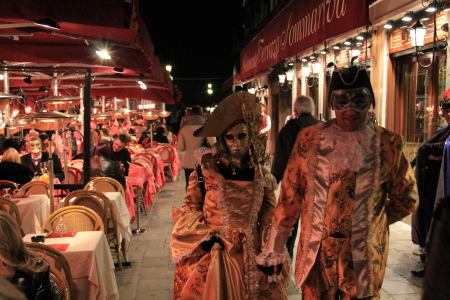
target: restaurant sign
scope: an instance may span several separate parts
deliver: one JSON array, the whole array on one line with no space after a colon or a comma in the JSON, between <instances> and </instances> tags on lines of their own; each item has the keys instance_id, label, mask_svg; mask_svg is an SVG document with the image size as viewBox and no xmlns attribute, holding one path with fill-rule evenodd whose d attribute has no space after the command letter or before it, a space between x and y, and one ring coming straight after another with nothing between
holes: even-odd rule
<instances>
[{"instance_id":1,"label":"restaurant sign","mask_svg":"<svg viewBox=\"0 0 450 300\"><path fill-rule=\"evenodd\" d=\"M301 0L293 0L259 33L255 36L241 52L240 56L241 60L240 79L244 80L252 76L273 66L283 59L293 56L302 51L311 47L321 44L328 39L359 27L369 25L368 5L367 0L323 0L319 1Z\"/></svg>"}]
</instances>

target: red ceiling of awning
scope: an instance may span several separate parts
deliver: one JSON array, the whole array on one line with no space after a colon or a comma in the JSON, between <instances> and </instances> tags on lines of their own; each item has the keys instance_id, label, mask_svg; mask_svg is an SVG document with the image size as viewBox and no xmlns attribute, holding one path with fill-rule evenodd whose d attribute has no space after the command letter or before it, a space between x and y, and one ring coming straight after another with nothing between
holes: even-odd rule
<instances>
[{"instance_id":1,"label":"red ceiling of awning","mask_svg":"<svg viewBox=\"0 0 450 300\"><path fill-rule=\"evenodd\" d=\"M0 35L21 33L32 34L32 36L17 36L9 38L0 36L0 60L7 61L9 65L20 65L20 63L30 63L41 66L80 66L92 68L97 77L115 78L113 67L123 68L122 81L128 81L128 85L135 82L141 72L144 75L148 90L133 88L123 88L117 89L115 97L149 97L157 95L158 101L166 103L174 103L172 82L167 71L161 66L158 57L154 55L154 47L147 29L138 12L138 1L134 0L130 3L119 0L86 0L82 2L75 0L12 0L0 2ZM30 23L46 17L54 20L60 25L61 30L46 29L32 25L28 27L8 28L2 28L1 24L20 23ZM110 48L111 60L101 59L95 54L95 50L106 44ZM11 80L10 87L30 87L21 80ZM65 79L62 84L71 85L79 84L79 79ZM100 90L103 96L108 96L113 93L114 89ZM43 81L38 74L31 74L33 82ZM123 82L113 82L108 83L114 85L123 85ZM98 74L100 67L105 74ZM153 91L154 86L158 91Z\"/></svg>"}]
</instances>

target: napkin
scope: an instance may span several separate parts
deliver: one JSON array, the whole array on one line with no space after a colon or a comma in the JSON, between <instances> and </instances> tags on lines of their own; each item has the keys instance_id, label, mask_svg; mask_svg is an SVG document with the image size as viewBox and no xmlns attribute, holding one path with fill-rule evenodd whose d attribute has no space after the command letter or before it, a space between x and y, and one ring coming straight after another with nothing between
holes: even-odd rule
<instances>
[{"instance_id":1,"label":"napkin","mask_svg":"<svg viewBox=\"0 0 450 300\"><path fill-rule=\"evenodd\" d=\"M48 244L47 246L53 247L55 249L59 251L66 251L70 244Z\"/></svg>"},{"instance_id":2,"label":"napkin","mask_svg":"<svg viewBox=\"0 0 450 300\"><path fill-rule=\"evenodd\" d=\"M66 232L52 232L50 233L45 237L50 238L54 238L69 237L73 237L78 233L75 231L70 231Z\"/></svg>"}]
</instances>

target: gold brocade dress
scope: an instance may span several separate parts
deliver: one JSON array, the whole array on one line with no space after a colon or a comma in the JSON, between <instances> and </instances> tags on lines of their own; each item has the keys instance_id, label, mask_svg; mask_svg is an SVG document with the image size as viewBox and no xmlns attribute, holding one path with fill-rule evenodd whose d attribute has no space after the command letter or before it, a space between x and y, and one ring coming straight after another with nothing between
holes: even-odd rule
<instances>
[{"instance_id":1,"label":"gold brocade dress","mask_svg":"<svg viewBox=\"0 0 450 300\"><path fill-rule=\"evenodd\" d=\"M244 299L287 299L284 283L278 282L268 283L268 277L257 268L255 259L264 245L262 238L266 235L276 203L274 192L266 186L271 184L269 179L271 175L261 166L266 174L262 176L256 175L254 181L247 181L227 180L220 174L214 160L210 165L214 168L202 168L206 191L203 198L199 185L197 172L193 172L189 179L189 184L182 208L174 211L174 218L175 224L172 235L171 246L173 260L176 264L174 283L174 299L231 299L235 300ZM200 245L203 241L208 241L214 235L222 244L216 242L209 252L203 251Z\"/></svg>"}]
</instances>

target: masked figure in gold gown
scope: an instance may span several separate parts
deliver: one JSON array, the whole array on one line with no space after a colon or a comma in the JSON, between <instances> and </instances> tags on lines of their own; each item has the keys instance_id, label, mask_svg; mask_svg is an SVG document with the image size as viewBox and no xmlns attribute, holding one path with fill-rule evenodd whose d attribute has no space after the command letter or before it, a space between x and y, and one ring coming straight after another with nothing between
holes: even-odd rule
<instances>
[{"instance_id":1,"label":"masked figure in gold gown","mask_svg":"<svg viewBox=\"0 0 450 300\"><path fill-rule=\"evenodd\" d=\"M173 259L176 264L173 299L286 299L285 284L281 281L268 282L271 278L258 269L255 259L264 246L276 201L274 193L276 182L273 176L261 165L257 163L264 156L257 138L260 121L260 105L254 94L244 93L236 93L223 100L210 117L204 126L193 134L202 137L220 137L212 149L200 148L196 153L199 165L190 176L186 195L181 210L174 209L174 218L175 224L172 235L171 246ZM286 276L287 269L283 267L283 272Z\"/></svg>"}]
</instances>

